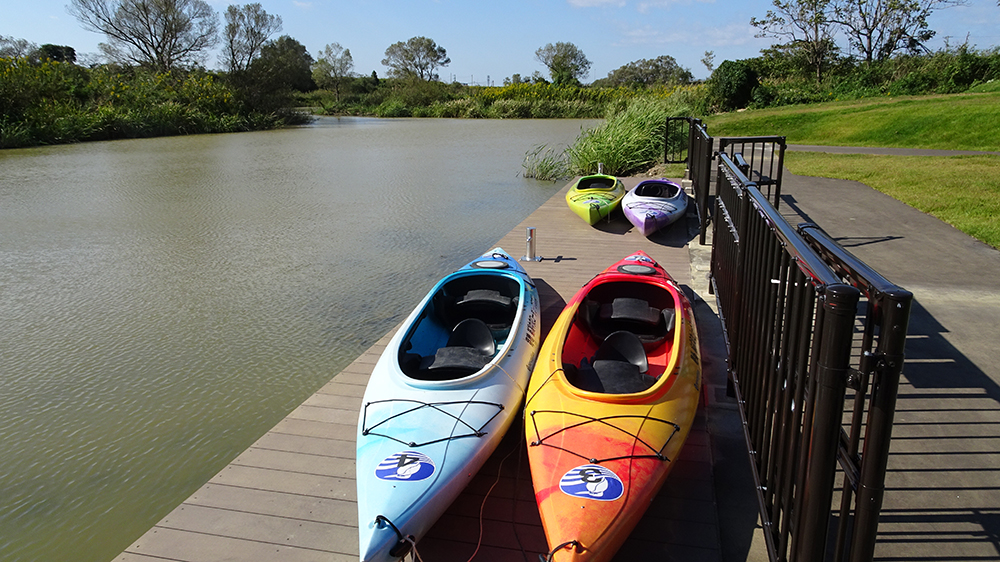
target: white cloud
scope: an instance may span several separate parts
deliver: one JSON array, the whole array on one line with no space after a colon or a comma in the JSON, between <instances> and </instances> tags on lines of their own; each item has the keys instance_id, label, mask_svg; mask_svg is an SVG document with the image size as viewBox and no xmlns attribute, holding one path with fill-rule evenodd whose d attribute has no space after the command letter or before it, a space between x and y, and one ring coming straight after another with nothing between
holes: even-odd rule
<instances>
[{"instance_id":1,"label":"white cloud","mask_svg":"<svg viewBox=\"0 0 1000 562\"><path fill-rule=\"evenodd\" d=\"M293 5L301 9L310 9L315 5L311 2L292 1Z\"/></svg>"},{"instance_id":2,"label":"white cloud","mask_svg":"<svg viewBox=\"0 0 1000 562\"><path fill-rule=\"evenodd\" d=\"M602 6L623 7L627 4L625 0L566 0L570 5L577 8L598 7Z\"/></svg>"},{"instance_id":3,"label":"white cloud","mask_svg":"<svg viewBox=\"0 0 1000 562\"><path fill-rule=\"evenodd\" d=\"M755 42L753 29L747 24L734 22L722 27L706 27L700 24L688 25L677 21L677 25L670 28L664 28L648 25L637 27L621 26L618 34L620 38L614 46L657 46L681 43L693 43L702 44L708 47L738 46L750 44ZM683 28L683 32L676 31Z\"/></svg>"}]
</instances>

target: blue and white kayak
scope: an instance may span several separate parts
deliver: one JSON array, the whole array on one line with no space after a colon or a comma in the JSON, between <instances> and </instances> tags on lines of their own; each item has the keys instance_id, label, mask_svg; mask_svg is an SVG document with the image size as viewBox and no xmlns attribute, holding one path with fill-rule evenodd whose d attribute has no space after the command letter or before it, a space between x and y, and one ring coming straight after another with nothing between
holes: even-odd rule
<instances>
[{"instance_id":1,"label":"blue and white kayak","mask_svg":"<svg viewBox=\"0 0 1000 562\"><path fill-rule=\"evenodd\" d=\"M497 247L439 281L406 319L376 363L363 398L357 433L357 490L361 560L380 562L399 560L422 537L464 489L498 445L517 414L539 347L540 313L537 289L519 263Z\"/></svg>"},{"instance_id":2,"label":"blue and white kayak","mask_svg":"<svg viewBox=\"0 0 1000 562\"><path fill-rule=\"evenodd\" d=\"M622 200L622 208L626 217L640 232L644 236L648 236L676 221L686 213L688 198L682 187L667 179L650 179L642 181L634 188L626 193Z\"/></svg>"}]
</instances>

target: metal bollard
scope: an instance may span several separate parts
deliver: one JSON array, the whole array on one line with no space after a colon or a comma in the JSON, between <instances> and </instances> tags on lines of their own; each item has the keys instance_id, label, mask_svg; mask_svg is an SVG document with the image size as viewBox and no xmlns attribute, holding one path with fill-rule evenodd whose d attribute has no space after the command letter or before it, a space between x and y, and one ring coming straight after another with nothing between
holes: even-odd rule
<instances>
[{"instance_id":1,"label":"metal bollard","mask_svg":"<svg viewBox=\"0 0 1000 562\"><path fill-rule=\"evenodd\" d=\"M521 258L521 261L541 261L541 257L535 255L536 247L535 235L536 229L535 227L527 227L526 238L526 255Z\"/></svg>"}]
</instances>

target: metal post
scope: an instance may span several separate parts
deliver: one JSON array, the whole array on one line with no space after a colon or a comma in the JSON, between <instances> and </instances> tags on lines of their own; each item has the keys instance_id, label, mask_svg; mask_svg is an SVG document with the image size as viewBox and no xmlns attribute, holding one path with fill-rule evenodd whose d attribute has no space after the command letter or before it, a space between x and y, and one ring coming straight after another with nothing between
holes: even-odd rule
<instances>
[{"instance_id":1,"label":"metal post","mask_svg":"<svg viewBox=\"0 0 1000 562\"><path fill-rule=\"evenodd\" d=\"M520 261L541 261L541 257L535 255L536 249L536 241L535 239L536 227L526 227L526 255L522 257Z\"/></svg>"},{"instance_id":2,"label":"metal post","mask_svg":"<svg viewBox=\"0 0 1000 562\"><path fill-rule=\"evenodd\" d=\"M817 319L819 334L819 355L809 390L815 391L811 412L806 413L812 417L807 438L807 455L802 493L802 512L797 516L798 524L792 544L793 560L805 562L823 560L826 551L828 526L843 412L853 333L853 323L861 292L848 284L826 285L823 306L825 319Z\"/></svg>"}]
</instances>

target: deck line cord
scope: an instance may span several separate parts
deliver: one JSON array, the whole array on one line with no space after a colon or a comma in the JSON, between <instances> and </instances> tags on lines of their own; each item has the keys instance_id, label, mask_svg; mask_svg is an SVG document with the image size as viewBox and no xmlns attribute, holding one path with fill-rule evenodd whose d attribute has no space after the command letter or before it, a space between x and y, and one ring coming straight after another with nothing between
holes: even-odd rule
<instances>
[{"instance_id":1,"label":"deck line cord","mask_svg":"<svg viewBox=\"0 0 1000 562\"><path fill-rule=\"evenodd\" d=\"M546 554L539 554L539 562L552 562L553 557L556 552L568 546L572 545L577 547L581 546L579 542L575 540L571 540L557 546L550 551Z\"/></svg>"}]
</instances>

